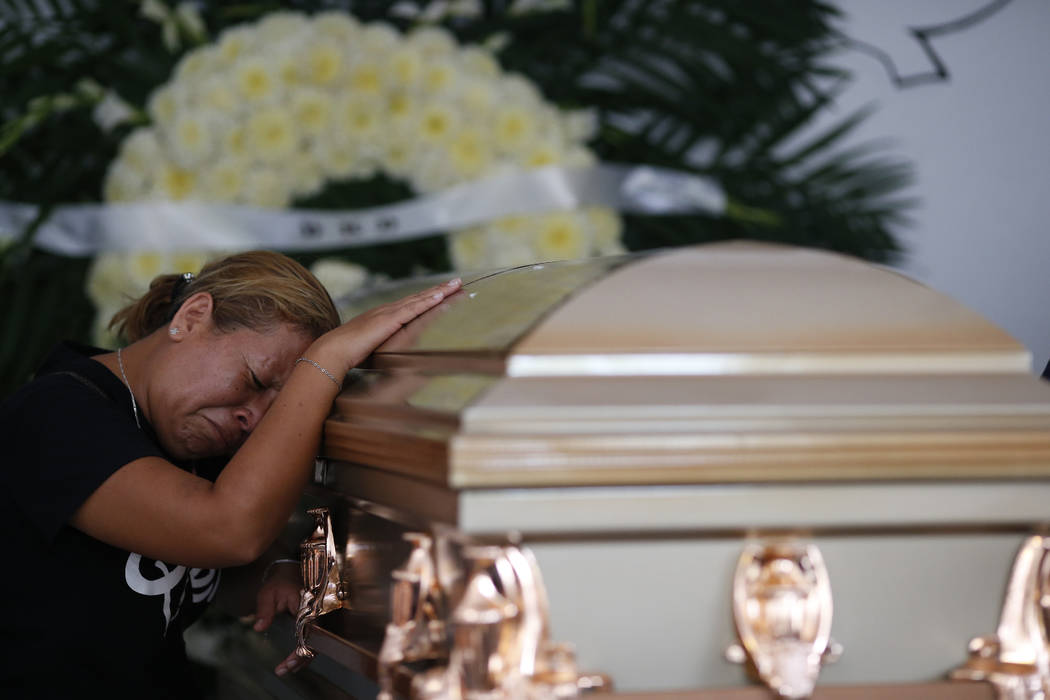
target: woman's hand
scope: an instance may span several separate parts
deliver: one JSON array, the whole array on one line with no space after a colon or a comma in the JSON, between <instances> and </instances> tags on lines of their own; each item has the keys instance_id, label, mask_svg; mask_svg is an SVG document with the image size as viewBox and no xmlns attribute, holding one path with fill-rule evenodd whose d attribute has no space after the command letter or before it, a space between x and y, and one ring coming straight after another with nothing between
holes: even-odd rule
<instances>
[{"instance_id":1,"label":"woman's hand","mask_svg":"<svg viewBox=\"0 0 1050 700\"><path fill-rule=\"evenodd\" d=\"M396 301L381 305L356 316L337 328L323 335L310 346L304 356L316 361L340 377L344 376L350 369L359 364L379 346L403 326L434 306L459 289L462 282L457 278L448 282L434 286Z\"/></svg>"},{"instance_id":2,"label":"woman's hand","mask_svg":"<svg viewBox=\"0 0 1050 700\"><path fill-rule=\"evenodd\" d=\"M277 613L288 612L293 618L298 614L302 590L302 584L298 565L286 564L277 567L261 586L256 598L256 620L252 628L259 633L270 627ZM277 676L300 670L308 664L309 660L298 657L294 651L274 668Z\"/></svg>"}]
</instances>

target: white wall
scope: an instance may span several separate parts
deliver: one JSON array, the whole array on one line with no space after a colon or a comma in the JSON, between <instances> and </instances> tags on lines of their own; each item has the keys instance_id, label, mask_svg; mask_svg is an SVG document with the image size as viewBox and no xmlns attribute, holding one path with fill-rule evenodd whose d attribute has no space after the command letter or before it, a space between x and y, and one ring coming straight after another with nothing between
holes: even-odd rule
<instances>
[{"instance_id":1,"label":"white wall","mask_svg":"<svg viewBox=\"0 0 1050 700\"><path fill-rule=\"evenodd\" d=\"M896 88L879 62L857 51L843 53L838 63L854 72L854 81L835 107L838 118L860 105L875 101L878 111L858 130L860 139L889 136L895 139L894 152L914 163L918 180L912 191L922 200L913 213L913 225L898 236L909 252L900 270L966 304L1006 330L1033 353L1033 370L1040 373L1050 358L1050 3L1046 0L1014 0L990 18L962 32L933 39L933 45L950 71L950 81L903 89ZM929 65L906 27L937 24L963 16L986 5L990 0L834 0L845 16L841 28L849 35L890 51L903 75L928 71Z\"/></svg>"}]
</instances>

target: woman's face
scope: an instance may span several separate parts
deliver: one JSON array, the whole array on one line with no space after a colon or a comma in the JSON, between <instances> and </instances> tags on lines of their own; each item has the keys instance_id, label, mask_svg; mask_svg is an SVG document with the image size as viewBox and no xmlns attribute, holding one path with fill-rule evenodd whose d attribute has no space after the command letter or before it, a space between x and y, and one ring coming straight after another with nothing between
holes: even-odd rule
<instances>
[{"instance_id":1,"label":"woman's face","mask_svg":"<svg viewBox=\"0 0 1050 700\"><path fill-rule=\"evenodd\" d=\"M250 434L271 404L311 340L305 333L288 325L280 325L267 332L241 329L226 333L217 332L209 323L199 325L171 347L170 359L154 388L157 394L150 393L151 420L165 449L178 459L199 458L233 454Z\"/></svg>"}]
</instances>

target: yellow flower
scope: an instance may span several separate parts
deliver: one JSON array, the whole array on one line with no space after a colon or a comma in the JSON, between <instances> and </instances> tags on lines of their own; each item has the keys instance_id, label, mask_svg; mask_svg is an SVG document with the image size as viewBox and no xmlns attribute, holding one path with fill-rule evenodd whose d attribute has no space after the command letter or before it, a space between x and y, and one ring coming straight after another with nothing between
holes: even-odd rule
<instances>
[{"instance_id":1,"label":"yellow flower","mask_svg":"<svg viewBox=\"0 0 1050 700\"><path fill-rule=\"evenodd\" d=\"M248 52L253 43L255 35L255 28L251 26L236 26L223 31L218 43L218 59L227 65L232 65Z\"/></svg>"},{"instance_id":2,"label":"yellow flower","mask_svg":"<svg viewBox=\"0 0 1050 700\"><path fill-rule=\"evenodd\" d=\"M347 296L361 287L367 281L368 273L364 267L334 258L321 258L311 265L310 270L326 289L333 300L338 300Z\"/></svg>"},{"instance_id":3,"label":"yellow flower","mask_svg":"<svg viewBox=\"0 0 1050 700\"><path fill-rule=\"evenodd\" d=\"M244 173L248 168L248 164L242 160L227 158L203 172L202 178L204 191L208 194L209 199L224 202L232 202L237 200L241 193L244 186Z\"/></svg>"},{"instance_id":4,"label":"yellow flower","mask_svg":"<svg viewBox=\"0 0 1050 700\"><path fill-rule=\"evenodd\" d=\"M432 94L440 93L451 90L456 81L457 73L455 66L447 60L438 58L439 59L429 59L424 66L421 78L421 84L424 90Z\"/></svg>"},{"instance_id":5,"label":"yellow flower","mask_svg":"<svg viewBox=\"0 0 1050 700\"><path fill-rule=\"evenodd\" d=\"M313 158L302 156L294 157L284 165L293 195L301 197L307 197L316 194L324 187L324 174L320 165Z\"/></svg>"},{"instance_id":6,"label":"yellow flower","mask_svg":"<svg viewBox=\"0 0 1050 700\"><path fill-rule=\"evenodd\" d=\"M499 64L490 53L477 47L466 47L460 53L460 63L467 74L486 80L492 80L498 78L500 71Z\"/></svg>"},{"instance_id":7,"label":"yellow flower","mask_svg":"<svg viewBox=\"0 0 1050 700\"><path fill-rule=\"evenodd\" d=\"M144 177L143 173L118 160L107 172L104 180L103 191L104 200L110 202L127 202L134 201L143 197L147 191L148 180Z\"/></svg>"},{"instance_id":8,"label":"yellow flower","mask_svg":"<svg viewBox=\"0 0 1050 700\"><path fill-rule=\"evenodd\" d=\"M152 251L129 253L125 259L130 287L127 291L136 296L145 292L155 277L169 272L169 260L164 254Z\"/></svg>"},{"instance_id":9,"label":"yellow flower","mask_svg":"<svg viewBox=\"0 0 1050 700\"><path fill-rule=\"evenodd\" d=\"M533 244L531 227L532 221L527 217L521 216L503 217L487 225L489 247L487 265L491 267L509 267L537 262L540 258Z\"/></svg>"},{"instance_id":10,"label":"yellow flower","mask_svg":"<svg viewBox=\"0 0 1050 700\"><path fill-rule=\"evenodd\" d=\"M341 48L333 41L321 41L310 45L307 51L305 70L306 75L311 82L320 85L331 85L339 78L344 66L344 57Z\"/></svg>"},{"instance_id":11,"label":"yellow flower","mask_svg":"<svg viewBox=\"0 0 1050 700\"><path fill-rule=\"evenodd\" d=\"M289 204L290 198L287 184L279 173L272 169L256 168L246 173L245 181L245 201L249 204L262 207L277 208L285 208Z\"/></svg>"},{"instance_id":12,"label":"yellow flower","mask_svg":"<svg viewBox=\"0 0 1050 700\"><path fill-rule=\"evenodd\" d=\"M192 81L200 79L209 74L214 68L217 59L214 48L208 47L202 47L193 50L186 54L179 62L174 71L175 79L181 81Z\"/></svg>"},{"instance_id":13,"label":"yellow flower","mask_svg":"<svg viewBox=\"0 0 1050 700\"><path fill-rule=\"evenodd\" d=\"M449 253L454 267L459 270L478 270L485 266L487 254L487 233L482 227L473 227L452 233L449 237Z\"/></svg>"},{"instance_id":14,"label":"yellow flower","mask_svg":"<svg viewBox=\"0 0 1050 700\"><path fill-rule=\"evenodd\" d=\"M539 168L560 162L563 154L557 146L550 142L543 141L530 144L524 151L521 160L522 164L529 168Z\"/></svg>"},{"instance_id":15,"label":"yellow flower","mask_svg":"<svg viewBox=\"0 0 1050 700\"><path fill-rule=\"evenodd\" d=\"M207 122L207 118L201 111L194 111L184 110L176 117L168 134L168 141L169 151L174 161L183 168L191 169L207 160L212 155L214 135L213 129Z\"/></svg>"},{"instance_id":16,"label":"yellow flower","mask_svg":"<svg viewBox=\"0 0 1050 700\"><path fill-rule=\"evenodd\" d=\"M325 92L315 89L304 88L293 92L291 109L295 119L305 133L317 134L327 129L331 121L332 105L331 99Z\"/></svg>"},{"instance_id":17,"label":"yellow flower","mask_svg":"<svg viewBox=\"0 0 1050 700\"><path fill-rule=\"evenodd\" d=\"M171 122L177 112L179 101L177 97L176 88L173 84L169 84L158 89L153 92L148 101L147 110L154 122L162 126Z\"/></svg>"},{"instance_id":18,"label":"yellow flower","mask_svg":"<svg viewBox=\"0 0 1050 700\"><path fill-rule=\"evenodd\" d=\"M559 212L536 217L537 229L535 239L536 250L541 260L565 260L585 257L590 251L590 244L585 227L578 216L571 212Z\"/></svg>"},{"instance_id":19,"label":"yellow flower","mask_svg":"<svg viewBox=\"0 0 1050 700\"><path fill-rule=\"evenodd\" d=\"M495 119L494 137L497 145L501 150L509 152L520 148L523 144L532 139L536 126L536 119L529 111L519 106L514 106L500 108L497 113Z\"/></svg>"},{"instance_id":20,"label":"yellow flower","mask_svg":"<svg viewBox=\"0 0 1050 700\"><path fill-rule=\"evenodd\" d=\"M253 155L267 162L277 162L287 157L295 150L297 143L297 134L292 116L284 108L273 107L253 114L248 121L246 134L249 146Z\"/></svg>"},{"instance_id":21,"label":"yellow flower","mask_svg":"<svg viewBox=\"0 0 1050 700\"><path fill-rule=\"evenodd\" d=\"M373 100L351 95L342 99L339 106L339 122L340 132L348 141L359 142L374 139L381 126L379 107Z\"/></svg>"},{"instance_id":22,"label":"yellow flower","mask_svg":"<svg viewBox=\"0 0 1050 700\"><path fill-rule=\"evenodd\" d=\"M624 253L626 249L621 240L623 225L622 219L615 211L607 208L591 207L582 210L590 230L595 253L599 255L610 255Z\"/></svg>"},{"instance_id":23,"label":"yellow flower","mask_svg":"<svg viewBox=\"0 0 1050 700\"><path fill-rule=\"evenodd\" d=\"M268 14L259 21L256 27L259 42L261 46L266 47L286 40L298 34L308 33L309 27L309 21L303 13L288 11L276 11Z\"/></svg>"},{"instance_id":24,"label":"yellow flower","mask_svg":"<svg viewBox=\"0 0 1050 700\"><path fill-rule=\"evenodd\" d=\"M136 130L125 139L121 146L118 162L143 175L150 173L154 170L156 162L163 157L162 148L153 129L141 128Z\"/></svg>"},{"instance_id":25,"label":"yellow flower","mask_svg":"<svg viewBox=\"0 0 1050 700\"><path fill-rule=\"evenodd\" d=\"M380 22L372 22L365 26L360 35L362 54L370 56L385 55L397 46L400 40L401 36L397 29L388 23Z\"/></svg>"},{"instance_id":26,"label":"yellow flower","mask_svg":"<svg viewBox=\"0 0 1050 700\"><path fill-rule=\"evenodd\" d=\"M439 143L447 140L453 132L456 119L455 112L445 104L437 102L433 102L426 105L419 113L419 135L427 143Z\"/></svg>"},{"instance_id":27,"label":"yellow flower","mask_svg":"<svg viewBox=\"0 0 1050 700\"><path fill-rule=\"evenodd\" d=\"M193 251L187 252L172 252L170 270L171 272L182 273L188 272L197 274L204 265L214 256L206 253Z\"/></svg>"},{"instance_id":28,"label":"yellow flower","mask_svg":"<svg viewBox=\"0 0 1050 700\"><path fill-rule=\"evenodd\" d=\"M418 109L418 105L417 100L407 93L401 92L393 92L387 98L387 104L386 111L392 121L403 124L408 121L410 117L416 113Z\"/></svg>"},{"instance_id":29,"label":"yellow flower","mask_svg":"<svg viewBox=\"0 0 1050 700\"><path fill-rule=\"evenodd\" d=\"M352 176L360 165L360 156L357 148L348 144L335 141L328 143L316 142L312 149L315 158L326 175L331 178L342 179Z\"/></svg>"},{"instance_id":30,"label":"yellow flower","mask_svg":"<svg viewBox=\"0 0 1050 700\"><path fill-rule=\"evenodd\" d=\"M359 96L378 95L382 89L382 72L377 64L372 62L361 62L350 69L349 89Z\"/></svg>"},{"instance_id":31,"label":"yellow flower","mask_svg":"<svg viewBox=\"0 0 1050 700\"><path fill-rule=\"evenodd\" d=\"M406 42L416 48L425 56L429 58L448 56L453 55L457 48L456 38L447 30L434 26L423 26L411 32L406 38Z\"/></svg>"},{"instance_id":32,"label":"yellow flower","mask_svg":"<svg viewBox=\"0 0 1050 700\"><path fill-rule=\"evenodd\" d=\"M480 176L490 163L491 155L487 146L476 131L462 131L453 138L448 148L450 161L458 179L472 179Z\"/></svg>"},{"instance_id":33,"label":"yellow flower","mask_svg":"<svg viewBox=\"0 0 1050 700\"><path fill-rule=\"evenodd\" d=\"M243 98L252 102L259 102L272 98L275 94L278 81L272 65L255 57L248 57L239 61L234 68L234 83L239 93Z\"/></svg>"},{"instance_id":34,"label":"yellow flower","mask_svg":"<svg viewBox=\"0 0 1050 700\"><path fill-rule=\"evenodd\" d=\"M224 148L227 154L239 158L245 158L248 154L248 139L246 127L240 124L237 124L225 132L223 139Z\"/></svg>"},{"instance_id":35,"label":"yellow flower","mask_svg":"<svg viewBox=\"0 0 1050 700\"><path fill-rule=\"evenodd\" d=\"M352 16L342 11L325 11L314 16L313 25L320 34L331 37L337 41L345 44L349 43L360 29L360 23Z\"/></svg>"},{"instance_id":36,"label":"yellow flower","mask_svg":"<svg viewBox=\"0 0 1050 700\"><path fill-rule=\"evenodd\" d=\"M240 103L232 84L224 73L218 73L201 80L197 85L197 101L206 108L225 115L232 115L237 109Z\"/></svg>"},{"instance_id":37,"label":"yellow flower","mask_svg":"<svg viewBox=\"0 0 1050 700\"><path fill-rule=\"evenodd\" d=\"M155 182L154 195L160 198L175 201L188 199L195 192L197 179L194 172L179 167L171 163L164 163L159 166Z\"/></svg>"},{"instance_id":38,"label":"yellow flower","mask_svg":"<svg viewBox=\"0 0 1050 700\"><path fill-rule=\"evenodd\" d=\"M387 78L391 85L402 87L410 87L421 77L423 66L423 60L418 50L412 47L402 45L390 54L386 63Z\"/></svg>"},{"instance_id":39,"label":"yellow flower","mask_svg":"<svg viewBox=\"0 0 1050 700\"><path fill-rule=\"evenodd\" d=\"M86 289L89 297L96 306L118 307L126 301L125 296L128 292L131 282L128 275L128 266L123 255L110 252L105 252L97 255L92 262L90 267Z\"/></svg>"}]
</instances>

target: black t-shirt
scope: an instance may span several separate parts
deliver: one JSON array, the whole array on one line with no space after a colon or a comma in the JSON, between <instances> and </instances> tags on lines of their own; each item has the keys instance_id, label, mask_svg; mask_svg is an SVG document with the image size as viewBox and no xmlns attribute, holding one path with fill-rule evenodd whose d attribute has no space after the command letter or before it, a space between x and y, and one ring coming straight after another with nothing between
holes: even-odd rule
<instances>
[{"instance_id":1,"label":"black t-shirt","mask_svg":"<svg viewBox=\"0 0 1050 700\"><path fill-rule=\"evenodd\" d=\"M0 476L0 510L6 565L0 579L0 633L5 645L0 657L0 696L24 698L90 697L181 698L199 696L190 685L182 631L199 616L218 588L219 571L195 569L154 560L105 544L68 525L69 518L94 490L123 465L148 455L171 459L160 449L155 433L140 412L141 430L136 424L127 387L103 365L89 358L103 350L66 343L54 349L35 379L0 404L0 453L4 455Z\"/></svg>"}]
</instances>

